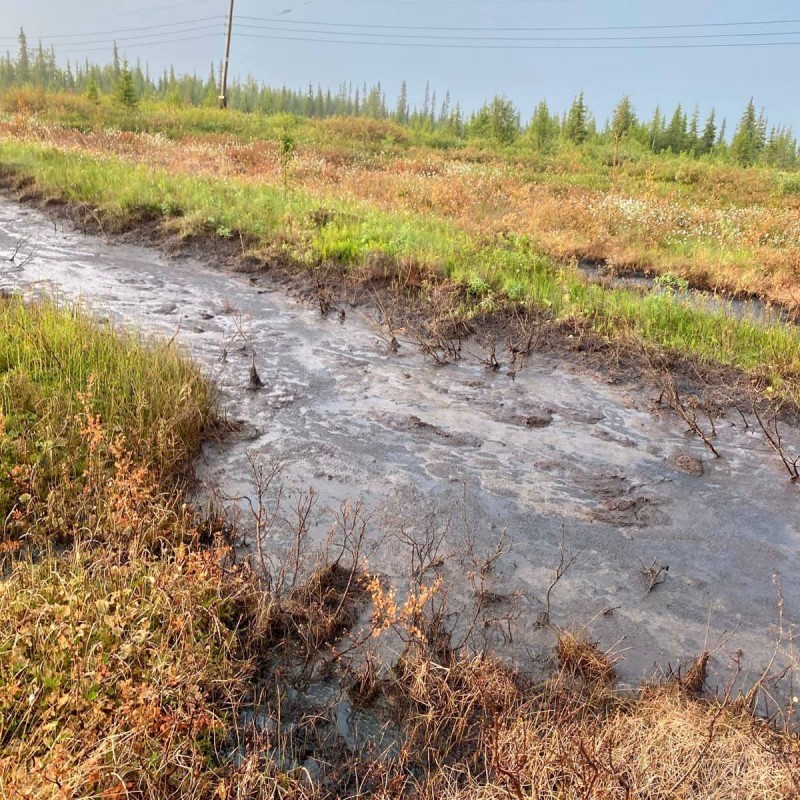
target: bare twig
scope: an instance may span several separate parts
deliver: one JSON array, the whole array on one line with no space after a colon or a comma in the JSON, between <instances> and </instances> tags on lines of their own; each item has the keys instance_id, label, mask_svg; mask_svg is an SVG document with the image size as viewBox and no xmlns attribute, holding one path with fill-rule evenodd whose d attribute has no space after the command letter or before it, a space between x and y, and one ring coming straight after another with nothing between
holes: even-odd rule
<instances>
[{"instance_id":1,"label":"bare twig","mask_svg":"<svg viewBox=\"0 0 800 800\"><path fill-rule=\"evenodd\" d=\"M652 592L655 587L665 582L667 574L669 570L669 566L663 564L655 558L651 565L642 562L641 574L647 583L647 593Z\"/></svg>"},{"instance_id":2,"label":"bare twig","mask_svg":"<svg viewBox=\"0 0 800 800\"><path fill-rule=\"evenodd\" d=\"M661 379L662 391L658 400L659 404L666 401L667 405L685 421L689 428L704 444L717 459L721 458L720 454L712 442L710 437L701 428L697 420L696 413L688 407L681 397L672 375L662 373ZM706 407L706 413L711 414Z\"/></svg>"},{"instance_id":3,"label":"bare twig","mask_svg":"<svg viewBox=\"0 0 800 800\"><path fill-rule=\"evenodd\" d=\"M576 556L572 555L568 558L566 557L563 537L559 542L559 561L557 565L554 578L549 585L546 591L545 600L545 608L540 617L540 619L543 625L549 625L551 621L551 596L556 587L568 570L576 560Z\"/></svg>"},{"instance_id":4,"label":"bare twig","mask_svg":"<svg viewBox=\"0 0 800 800\"><path fill-rule=\"evenodd\" d=\"M773 412L771 419L766 424L760 414L755 403L753 404L752 410L770 447L774 450L781 460L788 472L792 482L797 482L800 477L800 455L793 458L786 453L778 426L777 412Z\"/></svg>"}]
</instances>

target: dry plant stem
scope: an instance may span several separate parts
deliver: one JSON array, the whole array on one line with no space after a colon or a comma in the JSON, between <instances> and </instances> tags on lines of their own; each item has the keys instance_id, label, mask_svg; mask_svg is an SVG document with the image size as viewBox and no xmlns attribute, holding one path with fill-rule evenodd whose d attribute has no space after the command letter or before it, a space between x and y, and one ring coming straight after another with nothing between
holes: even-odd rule
<instances>
[{"instance_id":1,"label":"dry plant stem","mask_svg":"<svg viewBox=\"0 0 800 800\"><path fill-rule=\"evenodd\" d=\"M662 392L658 400L659 405L666 399L668 406L684 420L691 430L703 443L717 459L722 458L708 436L698 424L695 412L689 410L681 398L673 377L664 375L662 379Z\"/></svg>"},{"instance_id":2,"label":"dry plant stem","mask_svg":"<svg viewBox=\"0 0 800 800\"><path fill-rule=\"evenodd\" d=\"M290 589L295 589L300 573L303 548L308 536L310 527L309 520L312 511L315 505L317 496L315 491L311 488L308 492L299 494L296 499L294 510L295 517L294 532L294 543L292 553L292 575Z\"/></svg>"},{"instance_id":3,"label":"dry plant stem","mask_svg":"<svg viewBox=\"0 0 800 800\"><path fill-rule=\"evenodd\" d=\"M273 558L265 554L264 543L266 538L273 529L280 512L280 499L283 493L283 483L277 489L277 498L268 510L267 501L268 494L274 482L280 478L281 466L278 462L270 464L268 468L251 452L247 452L255 489L255 500L247 494L242 498L248 505L255 527L254 534L261 574L268 582L269 587L279 589L283 581L283 569L279 570L280 574L276 576Z\"/></svg>"},{"instance_id":4,"label":"dry plant stem","mask_svg":"<svg viewBox=\"0 0 800 800\"><path fill-rule=\"evenodd\" d=\"M787 455L778 426L778 417L777 412L773 412L771 420L766 424L758 410L757 405L753 403L752 410L767 441L770 446L779 457L786 468L792 482L797 482L800 478L800 455L794 458Z\"/></svg>"},{"instance_id":5,"label":"dry plant stem","mask_svg":"<svg viewBox=\"0 0 800 800\"><path fill-rule=\"evenodd\" d=\"M25 238L20 238L17 243L12 253L8 258L8 261L14 263L17 255L18 255L21 248L26 240Z\"/></svg>"},{"instance_id":6,"label":"dry plant stem","mask_svg":"<svg viewBox=\"0 0 800 800\"><path fill-rule=\"evenodd\" d=\"M227 362L228 355L231 349L236 342L241 342L241 352L250 352L254 359L256 354L252 346L250 333L247 329L245 316L226 305L226 313L232 313L235 331L232 335L224 339L221 354L219 359L222 363Z\"/></svg>"},{"instance_id":7,"label":"dry plant stem","mask_svg":"<svg viewBox=\"0 0 800 800\"><path fill-rule=\"evenodd\" d=\"M744 424L744 428L746 431L750 429L750 425L744 413L738 405L736 405L736 410L740 415Z\"/></svg>"},{"instance_id":8,"label":"dry plant stem","mask_svg":"<svg viewBox=\"0 0 800 800\"><path fill-rule=\"evenodd\" d=\"M478 653L486 653L490 646L488 639L489 631L495 626L508 644L513 640L511 622L522 613L514 608L514 603L521 595L499 595L489 589L489 581L498 560L512 550L513 543L504 530L493 547L482 553L476 550L473 532L467 528L467 557L472 568L468 571L467 576L472 586L472 594L474 601L474 608L466 631L459 646L453 648L458 652L469 644L474 646L473 637L480 624L481 638ZM505 613L498 616L488 616L486 610L496 602L506 602L511 603L511 608Z\"/></svg>"},{"instance_id":9,"label":"dry plant stem","mask_svg":"<svg viewBox=\"0 0 800 800\"><path fill-rule=\"evenodd\" d=\"M34 259L38 250L38 239L31 247L29 251L19 263L17 263L17 256L20 255L22 248L30 243L30 238L26 236L19 239L16 244L11 255L8 257L8 261L14 264L18 269L22 269Z\"/></svg>"},{"instance_id":10,"label":"dry plant stem","mask_svg":"<svg viewBox=\"0 0 800 800\"><path fill-rule=\"evenodd\" d=\"M422 578L426 573L437 570L445 563L445 559L440 555L441 547L451 532L451 521L449 520L437 531L433 520L427 525L422 536L415 536L408 532L405 523L401 521L398 532L394 536L402 545L408 548L410 561L410 575L415 580Z\"/></svg>"},{"instance_id":11,"label":"dry plant stem","mask_svg":"<svg viewBox=\"0 0 800 800\"><path fill-rule=\"evenodd\" d=\"M319 277L317 280L317 298L321 316L325 317L330 313L334 297L333 292Z\"/></svg>"},{"instance_id":12,"label":"dry plant stem","mask_svg":"<svg viewBox=\"0 0 800 800\"><path fill-rule=\"evenodd\" d=\"M497 344L495 338L489 333L484 331L481 338L483 343L483 347L484 353L479 355L469 352L473 357L487 369L495 373L500 370L501 365L497 357Z\"/></svg>"},{"instance_id":13,"label":"dry plant stem","mask_svg":"<svg viewBox=\"0 0 800 800\"><path fill-rule=\"evenodd\" d=\"M379 313L379 320L377 321L367 315L375 328L378 336L387 346L390 351L394 353L398 353L400 346L400 342L398 336L398 331L395 326L393 313L376 292L372 291L371 296L373 302Z\"/></svg>"},{"instance_id":14,"label":"dry plant stem","mask_svg":"<svg viewBox=\"0 0 800 800\"><path fill-rule=\"evenodd\" d=\"M551 599L552 593L572 565L578 556L571 555L568 559L565 554L564 539L559 540L559 561L557 565L554 578L548 586L545 596L545 609L541 616L542 621L545 626L551 624Z\"/></svg>"},{"instance_id":15,"label":"dry plant stem","mask_svg":"<svg viewBox=\"0 0 800 800\"><path fill-rule=\"evenodd\" d=\"M663 564L655 558L650 566L642 562L641 572L647 583L647 593L652 592L655 587L665 582L667 574L669 570L669 566Z\"/></svg>"},{"instance_id":16,"label":"dry plant stem","mask_svg":"<svg viewBox=\"0 0 800 800\"><path fill-rule=\"evenodd\" d=\"M89 205L83 202L80 206L81 210L92 217L96 223L102 235L106 242L110 241L108 236L105 231L101 220L95 210ZM86 233L85 228L83 233Z\"/></svg>"}]
</instances>

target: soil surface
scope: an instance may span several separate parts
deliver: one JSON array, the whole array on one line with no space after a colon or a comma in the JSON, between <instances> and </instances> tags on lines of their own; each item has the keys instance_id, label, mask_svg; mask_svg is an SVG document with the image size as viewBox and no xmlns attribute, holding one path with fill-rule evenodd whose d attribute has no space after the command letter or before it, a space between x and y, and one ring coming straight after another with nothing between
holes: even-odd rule
<instances>
[{"instance_id":1,"label":"soil surface","mask_svg":"<svg viewBox=\"0 0 800 800\"><path fill-rule=\"evenodd\" d=\"M800 493L762 437L734 412L716 419L717 460L671 411L654 412L652 395L639 386L610 383L602 373L561 356L532 353L512 380L506 368L490 372L466 347L458 364L434 365L412 341L401 341L396 353L364 307L335 306L327 316L264 275L243 276L215 266L213 252L206 259L168 258L154 250L128 244L112 244L68 230L35 210L0 200L0 289L32 293L47 291L86 302L97 314L129 329L174 338L220 388L222 407L239 430L206 445L197 471L209 494L240 498L230 503L245 511L253 493L250 457L280 463L285 499L313 488L317 498L310 518L311 538L322 541L343 501L362 502L369 517L370 569L402 585L411 569L411 542L431 543L429 564L452 584L451 608L479 603L498 624L487 626L489 641L523 669L546 668L553 633L540 623L562 547L571 565L551 594L550 620L558 625L586 626L590 637L623 656L619 674L630 683L691 661L703 650L715 650L709 665L711 684L725 685L742 665L744 681L755 678L769 661L776 643L780 584L784 599L784 626L800 620ZM263 547L278 554L288 543L277 529ZM651 590L651 575L667 565ZM797 432L786 429L786 440L797 442Z\"/></svg>"}]
</instances>

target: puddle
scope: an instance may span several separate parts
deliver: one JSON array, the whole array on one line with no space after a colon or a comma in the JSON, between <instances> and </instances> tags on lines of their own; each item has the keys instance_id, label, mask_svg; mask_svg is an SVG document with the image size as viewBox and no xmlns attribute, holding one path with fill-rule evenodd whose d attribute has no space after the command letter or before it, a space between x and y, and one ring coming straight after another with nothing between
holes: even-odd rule
<instances>
[{"instance_id":1,"label":"puddle","mask_svg":"<svg viewBox=\"0 0 800 800\"><path fill-rule=\"evenodd\" d=\"M470 599L479 583L484 601L500 609L514 595L520 615L495 636L508 656L525 669L548 638L536 625L562 546L576 559L553 593L551 617L557 624L587 624L593 638L625 655L618 671L630 682L694 658L705 648L725 643L710 664L713 683L724 684L733 674L737 657L750 679L768 663L775 643L778 600L774 579L780 581L785 599L784 623L796 621L800 602L800 491L788 482L773 452L735 417L719 420L716 445L725 458L716 462L675 417L654 418L647 410L647 397L578 372L549 357L533 356L515 381L470 362L435 368L410 346L391 354L359 309L349 308L343 325L335 313L328 319L276 289L186 259L169 260L146 248L109 244L61 229L36 212L0 201L0 288L12 289L51 286L68 298L81 298L100 314L130 328L177 339L220 387L223 407L231 419L244 421L242 432L206 446L197 468L201 479L230 496L251 492L249 452L266 460L281 459L286 486L318 493L311 534L321 540L337 507L346 499L361 500L371 516L369 531L392 534L370 557L369 569L399 580L409 572L409 548L398 543L415 535L441 535L444 568L455 580L455 599ZM641 571L655 560L670 567L666 581L649 593ZM508 543L485 576L464 552L493 553L503 535ZM248 391L252 359L251 345L263 390ZM4 260L24 240L15 264ZM265 548L280 548L286 542L269 541Z\"/></svg>"},{"instance_id":2,"label":"puddle","mask_svg":"<svg viewBox=\"0 0 800 800\"><path fill-rule=\"evenodd\" d=\"M744 299L728 297L704 290L687 290L673 287L669 288L660 286L656 278L643 272L630 272L616 273L612 268L588 261L582 261L578 266L581 273L592 283L596 283L609 288L630 290L646 294L667 294L679 301L708 312L721 314L728 317L768 325L797 325L798 321L783 309L771 305L757 298Z\"/></svg>"}]
</instances>

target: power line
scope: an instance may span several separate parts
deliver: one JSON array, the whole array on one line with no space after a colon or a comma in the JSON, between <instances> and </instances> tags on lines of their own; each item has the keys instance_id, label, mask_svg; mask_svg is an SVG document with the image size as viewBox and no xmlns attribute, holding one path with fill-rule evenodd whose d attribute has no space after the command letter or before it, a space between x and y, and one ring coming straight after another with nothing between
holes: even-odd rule
<instances>
[{"instance_id":1,"label":"power line","mask_svg":"<svg viewBox=\"0 0 800 800\"><path fill-rule=\"evenodd\" d=\"M162 40L152 41L143 41L129 42L119 49L125 50L133 48L141 48L151 46L185 42L220 38L224 35L222 32ZM110 43L106 43L103 47L81 47L73 49L59 49L58 54L81 54L91 52L108 52Z\"/></svg>"},{"instance_id":2,"label":"power line","mask_svg":"<svg viewBox=\"0 0 800 800\"><path fill-rule=\"evenodd\" d=\"M650 30L759 26L769 26L793 24L800 24L800 19L763 20L735 22L681 23L672 24L611 26L525 27L518 26L510 27L471 27L416 25L399 25L325 22L313 20L300 21L283 18L276 18L238 15L237 19L261 22L279 23L285 25L317 25L327 27L343 27L400 30L425 30L491 32L586 32Z\"/></svg>"},{"instance_id":3,"label":"power line","mask_svg":"<svg viewBox=\"0 0 800 800\"><path fill-rule=\"evenodd\" d=\"M216 0L186 0L182 2L173 3L168 5L152 6L140 9L138 9L127 13L140 14L154 11L169 10L182 6L196 6L204 3L207 4L213 1L216 5Z\"/></svg>"},{"instance_id":4,"label":"power line","mask_svg":"<svg viewBox=\"0 0 800 800\"><path fill-rule=\"evenodd\" d=\"M488 27L412 25L398 25L326 22L315 20L298 21L278 18L238 15L235 19L256 22L276 23L284 26L313 25L321 27L371 29L376 30L406 30L491 33L498 32L592 32L615 31L657 30L756 26L769 26L795 24L800 24L800 19L762 20L735 22L686 23L652 25L624 26L505 27ZM80 33L43 35L27 35L28 40L46 40L83 38L157 29L170 28L218 20L224 21L224 15L216 15L207 17L189 19L160 24ZM727 34L728 36L745 35L751 36L768 35L773 32L746 32L739 34ZM0 36L0 41L16 41L18 37ZM774 35L789 35L789 32L774 32ZM161 6L150 11L169 7ZM237 27L252 27L245 24Z\"/></svg>"},{"instance_id":5,"label":"power line","mask_svg":"<svg viewBox=\"0 0 800 800\"><path fill-rule=\"evenodd\" d=\"M98 45L110 45L117 44L121 46L130 46L139 42L152 40L154 44L162 41L164 37L174 37L179 35L202 32L220 31L219 25L205 25L170 31L109 39L102 39L74 42L66 42L64 47L58 47L58 53L73 52L77 49ZM50 47L56 47L51 42Z\"/></svg>"},{"instance_id":6,"label":"power line","mask_svg":"<svg viewBox=\"0 0 800 800\"><path fill-rule=\"evenodd\" d=\"M497 5L528 5L558 2L565 5L574 1L572 0L406 0L384 0L380 5L395 5L403 6L420 5L486 5L490 6ZM363 3L373 5L379 5L375 0L328 0L328 2L339 2L340 4L355 3ZM310 4L311 0L307 0L306 5Z\"/></svg>"},{"instance_id":7,"label":"power line","mask_svg":"<svg viewBox=\"0 0 800 800\"><path fill-rule=\"evenodd\" d=\"M267 35L240 33L238 37L269 40L337 44L344 44L350 46L365 46L442 49L509 50L638 50L683 49L736 48L796 46L800 45L800 41L758 42L717 42L711 43L637 44L606 45L594 44L575 44L553 45L549 44L527 45L501 44L501 45L464 43L460 44L438 44L422 42L367 41L336 39L326 39L306 37Z\"/></svg>"},{"instance_id":8,"label":"power line","mask_svg":"<svg viewBox=\"0 0 800 800\"><path fill-rule=\"evenodd\" d=\"M240 24L236 27L246 29L278 31L292 33L306 33L332 36L379 37L408 40L420 39L427 40L448 40L472 42L496 41L519 42L537 41L546 42L603 42L626 41L649 41L687 39L700 39L745 38L785 36L800 36L800 31L727 33L624 36L598 37L493 37L452 36L439 34L405 34L383 33L366 33L351 31L328 31L316 29L296 28L289 30L280 27Z\"/></svg>"},{"instance_id":9,"label":"power line","mask_svg":"<svg viewBox=\"0 0 800 800\"><path fill-rule=\"evenodd\" d=\"M78 34L56 34L49 36L28 36L26 33L26 38L33 40L48 40L74 38L84 38L94 36L101 36L140 31L179 27L188 25L192 25L212 21L222 21L224 18L220 15L214 16L159 24L155 25L134 27L103 31L95 31ZM0 37L0 40L7 41L17 41L18 37Z\"/></svg>"}]
</instances>

